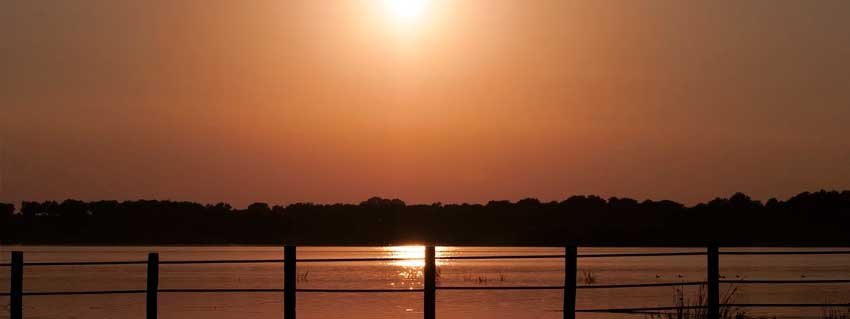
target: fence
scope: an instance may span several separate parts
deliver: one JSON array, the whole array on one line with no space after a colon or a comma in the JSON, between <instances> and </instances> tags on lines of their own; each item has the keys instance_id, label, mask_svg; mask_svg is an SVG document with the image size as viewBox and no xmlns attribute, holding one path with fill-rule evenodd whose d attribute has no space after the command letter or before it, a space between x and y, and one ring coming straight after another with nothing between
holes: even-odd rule
<instances>
[{"instance_id":1,"label":"fence","mask_svg":"<svg viewBox=\"0 0 850 319\"><path fill-rule=\"evenodd\" d=\"M720 285L725 283L744 284L823 284L850 283L850 279L829 280L721 280L719 272L719 255L850 255L850 251L792 251L720 252L717 246L708 246L706 252L622 253L578 255L576 245L567 245L563 255L468 256L452 256L436 257L434 245L425 247L423 275L424 289L300 289L296 287L297 263L402 261L423 258L346 258L324 259L297 259L295 246L285 246L283 259L160 261L158 253L149 253L147 261L75 262L36 262L24 263L24 252L16 251L11 253L11 263L0 265L11 269L11 283L9 293L0 293L0 296L10 296L10 319L23 319L23 296L146 294L146 318L157 319L157 298L160 293L284 293L284 319L296 319L296 293L424 293L424 319L436 318L436 290L563 290L563 318L574 319L576 314L582 312L632 313L670 311L684 308L693 309L706 309L708 318L719 319L721 307L819 307L848 306L848 304L720 304ZM564 258L565 280L563 286L524 286L490 287L468 286L436 286L436 260L531 259L559 259ZM577 258L643 257L694 256L706 255L706 281L630 284L590 285L577 285ZM212 264L253 264L258 263L284 263L284 277L283 288L260 289L159 289L159 265ZM61 266L133 265L147 264L147 285L145 290L60 291L25 292L23 288L23 267ZM706 306L688 306L598 309L576 309L576 294L578 289L606 289L706 285Z\"/></svg>"}]
</instances>

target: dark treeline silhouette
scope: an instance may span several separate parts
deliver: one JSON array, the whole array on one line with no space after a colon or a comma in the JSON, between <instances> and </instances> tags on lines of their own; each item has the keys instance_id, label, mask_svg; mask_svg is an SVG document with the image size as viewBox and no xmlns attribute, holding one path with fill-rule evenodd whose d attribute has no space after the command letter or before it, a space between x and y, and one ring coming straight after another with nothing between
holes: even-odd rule
<instances>
[{"instance_id":1,"label":"dark treeline silhouette","mask_svg":"<svg viewBox=\"0 0 850 319\"><path fill-rule=\"evenodd\" d=\"M253 203L245 209L236 209L225 203L206 205L190 202L145 200L120 202L116 201L85 202L74 200L38 202L23 202L18 213L11 204L0 204L0 241L5 243L44 244L219 244L378 245L412 243L432 243L446 245L559 245L571 241L586 245L686 245L710 242L727 245L849 245L850 238L850 192L822 191L802 193L784 201L772 199L763 204L739 193L729 198L720 198L690 207L671 201L638 201L626 198L605 199L595 196L574 196L560 202L542 202L531 198L518 201L492 201L486 204L453 204L407 205L399 199L372 198L359 204L338 204L326 205L299 203L283 206L270 206L264 203Z\"/></svg>"}]
</instances>

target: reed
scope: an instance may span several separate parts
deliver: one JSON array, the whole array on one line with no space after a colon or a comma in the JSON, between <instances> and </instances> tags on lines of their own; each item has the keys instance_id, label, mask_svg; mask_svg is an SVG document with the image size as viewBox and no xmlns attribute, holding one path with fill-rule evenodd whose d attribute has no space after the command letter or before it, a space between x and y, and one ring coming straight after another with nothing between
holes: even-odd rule
<instances>
[{"instance_id":1,"label":"reed","mask_svg":"<svg viewBox=\"0 0 850 319\"><path fill-rule=\"evenodd\" d=\"M586 285L591 285L597 283L597 278L595 274L591 271L589 270L586 270L582 271L581 276L579 279L579 281Z\"/></svg>"},{"instance_id":2,"label":"reed","mask_svg":"<svg viewBox=\"0 0 850 319\"><path fill-rule=\"evenodd\" d=\"M826 307L822 308L822 312L821 319L850 319L850 306L843 307L835 306L830 307ZM827 299L827 303L829 303Z\"/></svg>"},{"instance_id":3,"label":"reed","mask_svg":"<svg viewBox=\"0 0 850 319\"><path fill-rule=\"evenodd\" d=\"M485 274L473 274L467 273L463 274L462 280L465 282L472 282L480 284L486 284L490 282L503 282L507 281L507 276L503 272L499 272L493 277L489 276L491 275Z\"/></svg>"},{"instance_id":4,"label":"reed","mask_svg":"<svg viewBox=\"0 0 850 319\"><path fill-rule=\"evenodd\" d=\"M707 286L704 284L698 287L696 295L693 299L687 297L683 286L676 287L674 291L675 305L676 309L670 312L657 313L647 314L650 319L709 319L708 313ZM738 288L734 286L730 286L721 296L720 319L745 319L750 318L744 310L740 308L725 305L734 303L734 300L738 292Z\"/></svg>"},{"instance_id":5,"label":"reed","mask_svg":"<svg viewBox=\"0 0 850 319\"><path fill-rule=\"evenodd\" d=\"M299 272L296 278L297 282L307 282L309 281L308 277L309 277L310 272L309 270L304 272L303 273Z\"/></svg>"}]
</instances>

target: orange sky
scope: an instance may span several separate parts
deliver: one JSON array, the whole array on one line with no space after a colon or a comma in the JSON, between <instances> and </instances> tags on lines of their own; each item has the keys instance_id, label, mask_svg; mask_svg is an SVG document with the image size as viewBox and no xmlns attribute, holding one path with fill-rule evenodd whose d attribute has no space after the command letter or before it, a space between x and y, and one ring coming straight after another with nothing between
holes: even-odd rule
<instances>
[{"instance_id":1,"label":"orange sky","mask_svg":"<svg viewBox=\"0 0 850 319\"><path fill-rule=\"evenodd\" d=\"M672 199L692 203L743 191L757 198L784 197L806 190L850 188L850 67L850 0L716 0L576 1L430 0L418 20L404 23L391 19L379 0L345 1L113 0L45 1L9 0L0 5L0 201L78 198L83 200L152 198L234 203L356 202L371 196L398 197L412 203L469 202L529 197L552 201L576 194Z\"/></svg>"}]
</instances>

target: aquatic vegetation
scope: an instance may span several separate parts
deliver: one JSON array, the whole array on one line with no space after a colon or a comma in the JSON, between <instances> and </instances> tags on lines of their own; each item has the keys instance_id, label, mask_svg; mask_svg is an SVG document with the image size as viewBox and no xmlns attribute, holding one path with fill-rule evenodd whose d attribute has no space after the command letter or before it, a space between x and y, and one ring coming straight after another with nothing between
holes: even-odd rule
<instances>
[{"instance_id":1,"label":"aquatic vegetation","mask_svg":"<svg viewBox=\"0 0 850 319\"><path fill-rule=\"evenodd\" d=\"M706 285L700 285L697 292L695 299L689 300L685 295L683 287L677 287L674 291L674 296L676 300L675 308L672 312L648 314L649 318L656 319L708 319ZM733 303L738 292L738 288L734 286L730 286L725 293L721 295L720 305L720 319L776 319L776 316L760 316L756 317L748 315L746 311L739 307L725 306ZM820 319L850 319L850 306L845 306L831 306L822 308ZM828 300L824 303L829 304Z\"/></svg>"},{"instance_id":2,"label":"aquatic vegetation","mask_svg":"<svg viewBox=\"0 0 850 319\"><path fill-rule=\"evenodd\" d=\"M507 276L502 272L500 271L495 277L491 277L487 274L477 274L465 273L462 278L464 282L472 282L480 284L486 284L490 282L504 282L507 280Z\"/></svg>"},{"instance_id":3,"label":"aquatic vegetation","mask_svg":"<svg viewBox=\"0 0 850 319\"><path fill-rule=\"evenodd\" d=\"M591 285L597 283L597 278L595 274L591 271L589 270L585 270L581 272L581 276L579 279L579 281L586 285Z\"/></svg>"},{"instance_id":4,"label":"aquatic vegetation","mask_svg":"<svg viewBox=\"0 0 850 319\"><path fill-rule=\"evenodd\" d=\"M697 289L696 296L692 299L687 297L685 291L684 286L679 286L674 289L675 309L669 312L655 313L647 313L648 317L652 319L708 319L708 309L707 286L704 284ZM750 318L744 310L738 307L724 305L733 304L739 289L734 286L730 286L725 293L721 293L719 318L724 319L745 319Z\"/></svg>"},{"instance_id":5,"label":"aquatic vegetation","mask_svg":"<svg viewBox=\"0 0 850 319\"><path fill-rule=\"evenodd\" d=\"M850 306L831 306L822 308L821 319L850 319ZM826 303L829 303L828 299Z\"/></svg>"},{"instance_id":6,"label":"aquatic vegetation","mask_svg":"<svg viewBox=\"0 0 850 319\"><path fill-rule=\"evenodd\" d=\"M296 278L296 281L299 282L305 282L309 281L308 277L310 273L310 271L308 270L304 272L303 273L299 272Z\"/></svg>"}]
</instances>

